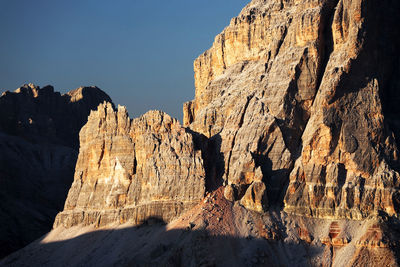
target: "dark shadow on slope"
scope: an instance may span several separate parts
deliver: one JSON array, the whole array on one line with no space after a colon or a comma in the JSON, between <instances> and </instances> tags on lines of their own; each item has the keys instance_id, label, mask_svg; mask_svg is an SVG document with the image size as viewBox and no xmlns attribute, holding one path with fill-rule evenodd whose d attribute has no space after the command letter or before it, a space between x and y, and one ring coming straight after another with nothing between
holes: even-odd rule
<instances>
[{"instance_id":1,"label":"dark shadow on slope","mask_svg":"<svg viewBox=\"0 0 400 267\"><path fill-rule=\"evenodd\" d=\"M387 224L386 229L390 231L389 236L390 239L396 241L391 244L391 245L393 249L392 249L397 260L398 265L400 262L400 248L399 250L400 244L400 219L392 217L387 216L383 216L386 217Z\"/></svg>"},{"instance_id":2,"label":"dark shadow on slope","mask_svg":"<svg viewBox=\"0 0 400 267\"><path fill-rule=\"evenodd\" d=\"M196 225L191 223L185 228L170 230L160 218L152 217L135 227L105 230L99 230L83 234L71 239L48 243L44 243L45 236L21 250L0 261L0 266L332 266L332 247L316 243L312 245L299 239L291 239L292 241L283 241L287 236L279 235L274 239L257 238L252 234L240 237L239 236L219 235L208 231L208 224ZM398 243L400 232L400 225L398 220L390 219L387 223L390 227L392 235L391 239ZM392 248L398 260L400 255L396 248L397 244ZM383 267L388 259L381 258L379 262ZM278 223L277 227L284 231L284 226ZM274 226L270 230L277 230ZM55 233L51 233L54 239ZM349 259L355 255L349 255ZM280 218L274 218L280 221Z\"/></svg>"},{"instance_id":3,"label":"dark shadow on slope","mask_svg":"<svg viewBox=\"0 0 400 267\"><path fill-rule=\"evenodd\" d=\"M311 266L311 258L322 257L327 253L323 247L312 246L302 241L285 243L281 240L269 240L262 238L254 238L253 236L241 237L211 234L206 228L196 229L196 226L188 225L186 229L172 230L167 230L165 225L157 218L151 218L151 223L146 221L140 226L114 230L101 230L81 235L71 239L49 243L40 243L44 238L11 255L0 262L0 266L96 266Z\"/></svg>"}]
</instances>

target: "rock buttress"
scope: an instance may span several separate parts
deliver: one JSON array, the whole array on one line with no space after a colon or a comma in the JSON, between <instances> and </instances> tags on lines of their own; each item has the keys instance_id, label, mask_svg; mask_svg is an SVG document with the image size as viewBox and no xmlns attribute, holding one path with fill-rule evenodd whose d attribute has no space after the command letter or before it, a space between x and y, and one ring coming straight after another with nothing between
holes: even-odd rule
<instances>
[{"instance_id":1,"label":"rock buttress","mask_svg":"<svg viewBox=\"0 0 400 267\"><path fill-rule=\"evenodd\" d=\"M398 2L388 1L382 8L377 1L352 1L340 0L337 4L327 36L331 38L332 48L320 86L311 110L311 116L302 137L302 145L301 152L290 175L290 182L285 198L285 211L309 216L361 219L374 214L398 215L400 207L399 188L399 165L397 141L400 137L398 133L398 119L392 119L396 109L392 109L399 94L398 78L399 68L398 60L399 54L397 47L400 43L398 31L393 27L395 12L400 10Z\"/></svg>"},{"instance_id":2,"label":"rock buttress","mask_svg":"<svg viewBox=\"0 0 400 267\"><path fill-rule=\"evenodd\" d=\"M318 89L320 77L324 67L324 59L327 52L324 35L330 21L325 18L332 14L336 3L332 1L252 1L243 10L215 40L213 47L198 58L194 65L196 84L195 100L184 105L185 123L193 130L199 132L218 142L216 153L220 155L220 165L224 171L220 176L228 184L233 187L237 199L240 199L257 179L256 169L261 168L261 182L265 184L269 202L273 204L282 203L283 193L301 141L301 136L310 116L311 107Z\"/></svg>"},{"instance_id":3,"label":"rock buttress","mask_svg":"<svg viewBox=\"0 0 400 267\"><path fill-rule=\"evenodd\" d=\"M254 0L248 4L221 34L216 37L212 48L200 56L194 63L196 92L194 100L184 104L184 124L194 131L202 133L217 145L214 153L220 157L217 164L222 170L217 176L230 186L229 198L241 199L257 180L256 170L261 167L262 175L261 181L266 185L267 204L284 206L287 212L320 217L340 217L360 219L380 211L393 215L397 213L399 189L397 168L398 162L396 139L398 130L392 101L398 98L398 83L394 77L399 71L396 46L399 42L394 23L394 16L387 14L399 9L398 4L392 1L386 3L387 11L377 12L379 3L375 1L350 1L346 0L268 1ZM387 25L381 34L379 25Z\"/></svg>"}]
</instances>

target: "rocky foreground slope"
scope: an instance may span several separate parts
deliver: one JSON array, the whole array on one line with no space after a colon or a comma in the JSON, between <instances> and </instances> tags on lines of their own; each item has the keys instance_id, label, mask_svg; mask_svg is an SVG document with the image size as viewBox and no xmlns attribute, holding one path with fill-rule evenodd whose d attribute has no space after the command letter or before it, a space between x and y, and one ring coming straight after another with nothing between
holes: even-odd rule
<instances>
[{"instance_id":1,"label":"rocky foreground slope","mask_svg":"<svg viewBox=\"0 0 400 267\"><path fill-rule=\"evenodd\" d=\"M90 110L96 108L102 101L112 101L106 94L96 87L82 87L62 95L49 86L41 88L30 84L22 87L13 92L4 92L0 98L0 224L0 257L4 257L11 252L21 248L36 239L50 230L56 214L62 209L69 188L73 180L73 175L78 154L78 136L80 129L86 122Z\"/></svg>"},{"instance_id":2,"label":"rocky foreground slope","mask_svg":"<svg viewBox=\"0 0 400 267\"><path fill-rule=\"evenodd\" d=\"M396 23L400 5L399 1L355 0L252 0L216 39L211 49L202 54L194 63L196 86L195 99L184 104L184 126L161 112L150 112L138 119L129 120L123 107L116 110L106 103L92 113L80 136L81 145L74 183L69 193L63 212L59 214L49 235L4 260L1 264L20 265L33 262L43 265L61 264L74 265L127 265L256 266L398 266L400 258L400 206L398 145L399 141L399 56L400 34ZM160 220L167 222L166 227L156 223Z\"/></svg>"}]
</instances>

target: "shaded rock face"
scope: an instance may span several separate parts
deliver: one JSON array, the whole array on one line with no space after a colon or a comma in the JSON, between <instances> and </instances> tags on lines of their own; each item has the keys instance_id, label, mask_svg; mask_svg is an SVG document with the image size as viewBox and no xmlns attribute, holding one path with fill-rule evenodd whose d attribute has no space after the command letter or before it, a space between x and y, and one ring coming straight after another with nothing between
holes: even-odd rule
<instances>
[{"instance_id":1,"label":"shaded rock face","mask_svg":"<svg viewBox=\"0 0 400 267\"><path fill-rule=\"evenodd\" d=\"M49 86L42 88L30 84L22 87L13 92L4 92L0 98L0 200L1 204L0 213L1 222L0 235L0 258L36 239L50 230L55 216L62 208L69 188L73 180L74 170L78 154L77 147L78 132L87 120L90 110L105 100L110 101L109 97L99 89L94 87L79 88L64 95L54 91L53 87Z\"/></svg>"},{"instance_id":2,"label":"shaded rock face","mask_svg":"<svg viewBox=\"0 0 400 267\"><path fill-rule=\"evenodd\" d=\"M399 67L397 46L400 42L394 13L400 10L398 2L392 1L385 2L383 10L379 1L354 0L260 1L254 0L248 4L221 34L216 37L212 48L200 56L194 63L196 91L194 100L184 104L184 124L194 131L204 134L212 141L219 140L214 154L221 155L218 165L223 170L215 175L231 187L226 192L230 199L236 192L236 200L250 194L257 179L256 170L261 168L269 204L284 208L286 212L315 217L360 219L382 212L391 216L399 213L398 140L398 108L396 102L399 96Z\"/></svg>"},{"instance_id":3,"label":"shaded rock face","mask_svg":"<svg viewBox=\"0 0 400 267\"><path fill-rule=\"evenodd\" d=\"M47 86L40 88L32 84L27 84L13 92L4 92L0 98L0 131L10 135L21 137L30 142L43 144L41 143L59 144L79 150L79 140L78 136L81 128L86 122L90 111L96 108L101 102L106 101L111 102L111 98L97 87L81 87L62 95L58 92L54 92L53 86Z\"/></svg>"},{"instance_id":4,"label":"shaded rock face","mask_svg":"<svg viewBox=\"0 0 400 267\"><path fill-rule=\"evenodd\" d=\"M126 109L122 106L115 111L110 103L104 103L95 111L90 114L88 122L82 129L80 133L80 151L75 171L75 177L66 201L64 211L56 216L54 227L61 225L69 227L79 224L87 225L95 223L98 227L116 222L120 223L129 222L137 225L150 217L158 217L168 222L196 204L205 196L205 172L200 150L196 149L194 142L194 136L181 126L179 122L166 114L158 111L150 111L141 117L133 120L129 119Z\"/></svg>"}]
</instances>

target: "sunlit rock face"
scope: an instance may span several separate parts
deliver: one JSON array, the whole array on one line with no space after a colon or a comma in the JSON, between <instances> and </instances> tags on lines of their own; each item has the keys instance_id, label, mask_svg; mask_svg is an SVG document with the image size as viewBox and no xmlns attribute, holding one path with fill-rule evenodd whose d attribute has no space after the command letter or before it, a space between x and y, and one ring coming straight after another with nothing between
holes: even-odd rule
<instances>
[{"instance_id":1,"label":"sunlit rock face","mask_svg":"<svg viewBox=\"0 0 400 267\"><path fill-rule=\"evenodd\" d=\"M26 245L46 233L51 229L55 216L63 207L68 190L72 184L75 166L78 154L78 133L82 126L86 123L90 110L95 108L104 101L111 101L107 94L96 87L82 87L63 95L55 91L52 86L39 87L32 84L27 84L13 92L4 92L0 97L0 200L1 204L0 213L0 258Z\"/></svg>"},{"instance_id":2,"label":"sunlit rock face","mask_svg":"<svg viewBox=\"0 0 400 267\"><path fill-rule=\"evenodd\" d=\"M95 223L100 226L115 222L119 223L130 222L135 224L140 223L150 217L158 217L165 221L169 221L197 203L205 196L205 172L200 150L195 149L193 135L181 126L179 122L163 112L157 111L150 111L139 118L131 120L128 116L126 109L120 106L116 111L110 103L104 103L95 111L90 114L88 122L82 129L80 133L80 150L75 172L75 178L66 201L64 211L57 216L54 226L63 225L67 227L79 224L90 224Z\"/></svg>"},{"instance_id":3,"label":"sunlit rock face","mask_svg":"<svg viewBox=\"0 0 400 267\"><path fill-rule=\"evenodd\" d=\"M229 195L239 199L249 194L245 190L254 190L253 183L257 180L256 169L261 168L268 197L265 204L283 206L288 213L326 218L342 218L361 219L381 212L391 215L398 215L399 207L398 151L396 141L399 132L396 101L399 97L398 80L399 67L397 46L399 42L399 36L393 26L395 22L393 10L399 10L397 2L389 1L386 9L382 9L377 1L354 0L258 1L254 0L248 4L221 34L216 37L213 46L194 62L196 86L195 100L184 104L184 125L210 138L216 144L215 154L219 156L219 171L214 176L222 178L230 187Z\"/></svg>"},{"instance_id":4,"label":"sunlit rock face","mask_svg":"<svg viewBox=\"0 0 400 267\"><path fill-rule=\"evenodd\" d=\"M122 106L115 110L111 104L105 103L92 113L80 133L80 148L74 181L62 212L56 218L53 231L40 242L35 243L2 262L9 263L37 263L41 265L107 265L202 266L398 266L400 245L398 147L400 135L400 79L398 15L400 11L400 2L396 0L255 0L250 2L216 39L212 47L194 62L196 85L195 99L184 104L184 127L163 112L151 111L139 118L131 120ZM142 222L155 217L170 223L166 226L143 226ZM99 231L93 231L100 226L108 226Z\"/></svg>"}]
</instances>

